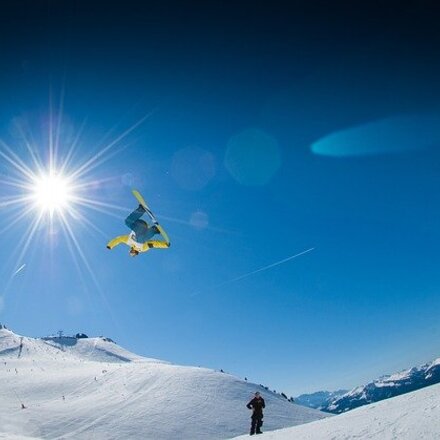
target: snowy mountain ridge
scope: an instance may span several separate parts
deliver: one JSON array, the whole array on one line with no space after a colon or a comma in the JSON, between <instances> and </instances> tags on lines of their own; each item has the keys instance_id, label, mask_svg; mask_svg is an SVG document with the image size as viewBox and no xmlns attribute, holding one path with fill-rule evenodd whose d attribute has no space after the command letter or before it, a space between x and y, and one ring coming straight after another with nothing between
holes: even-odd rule
<instances>
[{"instance_id":1,"label":"snowy mountain ridge","mask_svg":"<svg viewBox=\"0 0 440 440\"><path fill-rule=\"evenodd\" d=\"M325 391L319 391L314 393L304 394L298 396L294 398L294 402L300 405L321 410L321 408L325 407L334 399L347 393L349 390L338 390L333 392Z\"/></svg>"},{"instance_id":2,"label":"snowy mountain ridge","mask_svg":"<svg viewBox=\"0 0 440 440\"><path fill-rule=\"evenodd\" d=\"M329 415L294 404L256 384L245 381L228 374L204 368L175 365L171 363L136 355L105 338L80 338L64 337L34 338L18 335L7 329L0 328L0 385L2 392L0 403L0 439L29 438L59 440L116 440L124 439L161 440L177 438L183 440L225 439L248 431L250 412L245 406L256 390L261 391L267 403L267 429L275 429L313 421Z\"/></svg>"},{"instance_id":3,"label":"snowy mountain ridge","mask_svg":"<svg viewBox=\"0 0 440 440\"><path fill-rule=\"evenodd\" d=\"M42 355L54 359L61 359L84 360L88 359L103 362L154 362L165 363L165 361L142 357L132 353L124 349L113 342L108 338L103 337L89 338L79 338L67 336L50 336L36 339L17 335L8 329L4 328L0 330L0 357L8 354L12 356L16 355L19 358L28 358Z\"/></svg>"},{"instance_id":4,"label":"snowy mountain ridge","mask_svg":"<svg viewBox=\"0 0 440 440\"><path fill-rule=\"evenodd\" d=\"M324 411L339 414L370 403L376 402L403 394L423 388L440 382L440 357L431 362L418 367L413 367L394 374L383 376L363 386L359 386L344 394L331 399L324 405L318 408Z\"/></svg>"}]
</instances>

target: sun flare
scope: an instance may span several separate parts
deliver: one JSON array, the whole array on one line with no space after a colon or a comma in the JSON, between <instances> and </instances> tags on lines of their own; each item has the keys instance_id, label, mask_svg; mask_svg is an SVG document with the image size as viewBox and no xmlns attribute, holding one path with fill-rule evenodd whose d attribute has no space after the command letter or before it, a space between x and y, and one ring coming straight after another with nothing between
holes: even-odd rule
<instances>
[{"instance_id":1,"label":"sun flare","mask_svg":"<svg viewBox=\"0 0 440 440\"><path fill-rule=\"evenodd\" d=\"M49 174L41 176L35 180L32 193L32 198L34 201L36 206L43 212L48 212L52 214L55 212L61 212L68 207L73 198L73 191L72 186L68 178L54 173L49 173Z\"/></svg>"},{"instance_id":2,"label":"sun flare","mask_svg":"<svg viewBox=\"0 0 440 440\"><path fill-rule=\"evenodd\" d=\"M83 127L76 133L70 130L70 125L63 122L62 109L57 115L51 113L48 118L48 131L39 137L37 133L32 133L32 124L28 121L17 119L14 124L16 145L9 145L0 137L0 207L2 214L0 221L0 236L14 229L18 230L18 240L10 257L16 261L14 270L4 290L8 290L15 276L21 269L25 257L31 258L36 254L29 254L30 248L51 247L50 257L56 255L52 251L55 247L64 244L71 256L82 283L86 287L87 273L94 286L105 301L105 294L101 292L99 284L81 241L79 234L90 233L94 237L101 236L104 244L109 237L92 219L90 212L121 218L121 212L126 213L127 208L114 203L101 191L108 185L120 184L119 175L103 177L96 169L108 161L116 154L124 150L128 145L121 145L124 139L150 116L151 111L120 134L103 145L90 146L82 157L78 153ZM0 294L0 309L2 299Z\"/></svg>"}]
</instances>

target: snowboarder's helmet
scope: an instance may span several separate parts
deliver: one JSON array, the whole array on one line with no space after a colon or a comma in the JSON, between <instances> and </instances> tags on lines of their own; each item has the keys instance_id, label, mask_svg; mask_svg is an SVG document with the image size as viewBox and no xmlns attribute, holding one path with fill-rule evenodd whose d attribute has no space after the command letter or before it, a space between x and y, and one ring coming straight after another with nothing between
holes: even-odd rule
<instances>
[{"instance_id":1,"label":"snowboarder's helmet","mask_svg":"<svg viewBox=\"0 0 440 440\"><path fill-rule=\"evenodd\" d=\"M129 252L130 256L132 256L133 257L138 255L139 254L139 250L138 252L135 248L132 247Z\"/></svg>"}]
</instances>

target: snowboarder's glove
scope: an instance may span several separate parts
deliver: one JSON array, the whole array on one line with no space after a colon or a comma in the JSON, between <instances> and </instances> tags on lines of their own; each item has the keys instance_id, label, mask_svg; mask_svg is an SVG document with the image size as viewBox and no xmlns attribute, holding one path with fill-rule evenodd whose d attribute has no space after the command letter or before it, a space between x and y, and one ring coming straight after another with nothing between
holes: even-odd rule
<instances>
[{"instance_id":1,"label":"snowboarder's glove","mask_svg":"<svg viewBox=\"0 0 440 440\"><path fill-rule=\"evenodd\" d=\"M106 246L107 248L107 249L111 250L111 247L110 246Z\"/></svg>"}]
</instances>

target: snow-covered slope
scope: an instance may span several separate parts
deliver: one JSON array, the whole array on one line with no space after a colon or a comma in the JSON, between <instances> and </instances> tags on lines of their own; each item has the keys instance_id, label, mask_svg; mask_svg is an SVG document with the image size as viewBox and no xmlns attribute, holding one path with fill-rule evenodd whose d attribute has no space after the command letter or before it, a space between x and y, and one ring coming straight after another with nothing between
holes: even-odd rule
<instances>
[{"instance_id":1,"label":"snow-covered slope","mask_svg":"<svg viewBox=\"0 0 440 440\"><path fill-rule=\"evenodd\" d=\"M300 426L264 433L264 440L349 440L353 439L360 440L438 440L440 436L440 383L414 392L373 404L327 419ZM234 440L243 440L249 438L249 435L238 437Z\"/></svg>"},{"instance_id":2,"label":"snow-covered slope","mask_svg":"<svg viewBox=\"0 0 440 440\"><path fill-rule=\"evenodd\" d=\"M427 364L409 369L392 375L382 377L364 386L357 387L347 393L330 400L327 404L321 407L322 410L338 414L361 406L420 389L440 382L440 358Z\"/></svg>"},{"instance_id":3,"label":"snow-covered slope","mask_svg":"<svg viewBox=\"0 0 440 440\"><path fill-rule=\"evenodd\" d=\"M31 437L19 435L12 434L6 433L0 433L0 440L42 440L35 437Z\"/></svg>"},{"instance_id":4,"label":"snow-covered slope","mask_svg":"<svg viewBox=\"0 0 440 440\"><path fill-rule=\"evenodd\" d=\"M233 376L207 369L174 365L159 360L140 357L103 338L78 339L74 338L53 338L37 339L19 336L5 329L0 329L0 438L17 439L26 438L76 440L149 439L156 440L167 439L192 440L225 439L248 431L249 412L244 406L258 386L241 380ZM274 429L308 422L327 416L320 412L290 403L280 396L260 389L267 402L267 428Z\"/></svg>"}]
</instances>

